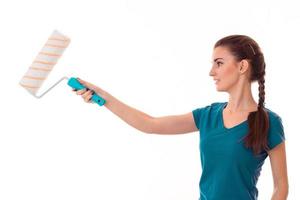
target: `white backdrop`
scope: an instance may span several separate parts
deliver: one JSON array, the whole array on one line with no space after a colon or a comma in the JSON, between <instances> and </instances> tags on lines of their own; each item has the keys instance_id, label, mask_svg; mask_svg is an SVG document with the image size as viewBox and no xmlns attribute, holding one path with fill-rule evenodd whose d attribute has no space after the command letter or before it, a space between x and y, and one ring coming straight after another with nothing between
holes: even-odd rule
<instances>
[{"instance_id":1,"label":"white backdrop","mask_svg":"<svg viewBox=\"0 0 300 200\"><path fill-rule=\"evenodd\" d=\"M296 156L299 136L297 127L299 111L299 72L298 49L300 42L300 20L299 7L295 1L212 1L208 2L192 0L179 1L171 0L159 0L145 1L141 0L77 1L56 0L34 1L9 0L0 2L0 23L1 27L0 48L1 58L0 151L0 199L7 200L29 199L34 200L98 199L113 200L121 199L140 200L196 200L199 195L198 183L201 175L198 133L171 136L149 135L132 128L104 107L84 103L80 97L75 95L65 81L41 99L35 99L18 84L23 75L54 29L58 30L70 37L72 42L42 87L42 92L63 76L71 76L78 77L96 84L123 102L152 116L158 116L182 114L217 101L227 101L227 93L217 93L213 79L208 75L211 65L213 45L220 38L230 34L246 34L257 41L265 54L266 64L266 106L281 116L285 128L290 189L289 199L300 199L300 193L296 189L300 166ZM273 189L273 183L269 159L267 159L258 182L259 196L261 200L270 199ZM256 82L253 86L254 96L258 99L258 86Z\"/></svg>"}]
</instances>

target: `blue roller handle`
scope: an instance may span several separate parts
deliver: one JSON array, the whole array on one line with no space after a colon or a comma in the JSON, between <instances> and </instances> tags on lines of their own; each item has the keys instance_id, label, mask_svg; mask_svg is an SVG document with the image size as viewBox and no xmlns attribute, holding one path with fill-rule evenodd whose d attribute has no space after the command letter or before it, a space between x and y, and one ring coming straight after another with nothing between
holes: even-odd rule
<instances>
[{"instance_id":1,"label":"blue roller handle","mask_svg":"<svg viewBox=\"0 0 300 200\"><path fill-rule=\"evenodd\" d=\"M87 87L85 87L75 78L71 77L68 81L68 85L72 87L73 89L80 90L85 88ZM94 92L93 96L92 96L91 100L98 104L100 106L104 105L106 101L101 97L99 96Z\"/></svg>"}]
</instances>

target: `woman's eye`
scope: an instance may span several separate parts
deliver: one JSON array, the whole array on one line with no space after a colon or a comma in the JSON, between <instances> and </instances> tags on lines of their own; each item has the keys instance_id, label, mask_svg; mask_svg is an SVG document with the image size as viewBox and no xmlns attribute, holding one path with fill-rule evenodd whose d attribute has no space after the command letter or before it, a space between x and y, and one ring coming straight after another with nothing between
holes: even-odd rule
<instances>
[{"instance_id":1,"label":"woman's eye","mask_svg":"<svg viewBox=\"0 0 300 200\"><path fill-rule=\"evenodd\" d=\"M220 62L217 62L218 67L220 64L224 64Z\"/></svg>"}]
</instances>

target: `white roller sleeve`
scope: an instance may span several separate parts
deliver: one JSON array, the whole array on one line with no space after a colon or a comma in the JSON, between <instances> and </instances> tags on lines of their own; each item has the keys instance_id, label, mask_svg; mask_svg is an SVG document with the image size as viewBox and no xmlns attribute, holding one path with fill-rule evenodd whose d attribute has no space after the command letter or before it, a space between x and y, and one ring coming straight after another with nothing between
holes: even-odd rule
<instances>
[{"instance_id":1,"label":"white roller sleeve","mask_svg":"<svg viewBox=\"0 0 300 200\"><path fill-rule=\"evenodd\" d=\"M55 30L51 35L29 68L19 83L23 87L27 90L32 94L35 95L38 91L58 60L62 55L64 51L68 46L71 40L66 36Z\"/></svg>"}]
</instances>

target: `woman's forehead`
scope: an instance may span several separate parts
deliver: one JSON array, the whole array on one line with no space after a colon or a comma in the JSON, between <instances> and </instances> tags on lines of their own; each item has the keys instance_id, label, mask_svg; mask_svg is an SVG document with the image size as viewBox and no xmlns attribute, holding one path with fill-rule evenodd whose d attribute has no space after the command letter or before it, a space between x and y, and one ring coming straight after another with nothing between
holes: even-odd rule
<instances>
[{"instance_id":1,"label":"woman's forehead","mask_svg":"<svg viewBox=\"0 0 300 200\"><path fill-rule=\"evenodd\" d=\"M212 60L215 61L218 59L225 60L232 59L233 56L232 55L228 49L229 48L223 47L217 47L215 48L214 48L212 56Z\"/></svg>"}]
</instances>

